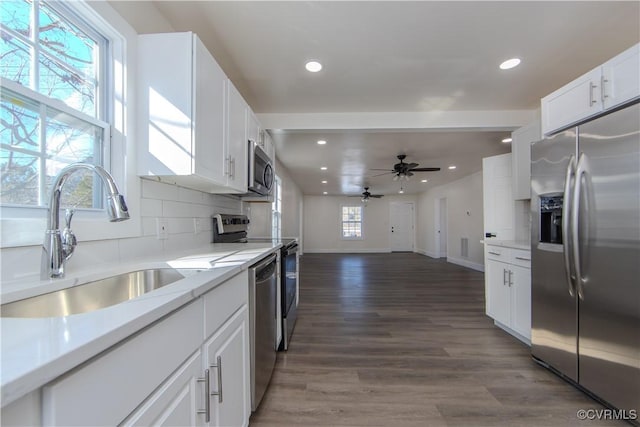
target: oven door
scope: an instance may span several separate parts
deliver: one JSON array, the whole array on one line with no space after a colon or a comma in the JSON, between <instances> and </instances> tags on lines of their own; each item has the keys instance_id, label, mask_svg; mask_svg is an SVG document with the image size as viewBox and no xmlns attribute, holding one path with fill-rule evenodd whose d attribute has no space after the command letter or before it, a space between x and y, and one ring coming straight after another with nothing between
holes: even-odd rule
<instances>
[{"instance_id":1,"label":"oven door","mask_svg":"<svg viewBox=\"0 0 640 427\"><path fill-rule=\"evenodd\" d=\"M271 160L265 151L253 141L249 139L249 164L248 189L253 192L265 196L270 194L274 180L274 172Z\"/></svg>"}]
</instances>

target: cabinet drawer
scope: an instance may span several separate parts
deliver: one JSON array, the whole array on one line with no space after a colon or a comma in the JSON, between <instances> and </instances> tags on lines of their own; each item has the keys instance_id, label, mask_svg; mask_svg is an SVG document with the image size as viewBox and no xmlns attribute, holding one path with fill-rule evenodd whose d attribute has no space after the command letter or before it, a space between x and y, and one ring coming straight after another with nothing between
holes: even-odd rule
<instances>
[{"instance_id":1,"label":"cabinet drawer","mask_svg":"<svg viewBox=\"0 0 640 427\"><path fill-rule=\"evenodd\" d=\"M208 337L222 326L226 320L230 318L239 308L248 303L248 271L243 271L207 293L203 296L204 302L204 327L205 337Z\"/></svg>"},{"instance_id":2,"label":"cabinet drawer","mask_svg":"<svg viewBox=\"0 0 640 427\"><path fill-rule=\"evenodd\" d=\"M499 246L487 245L486 248L486 258L489 260L493 260L505 262L509 262L510 258L510 249L503 247Z\"/></svg>"},{"instance_id":3,"label":"cabinet drawer","mask_svg":"<svg viewBox=\"0 0 640 427\"><path fill-rule=\"evenodd\" d=\"M512 264L528 268L532 267L531 266L531 252L526 250L512 249L511 252L511 259L510 261Z\"/></svg>"},{"instance_id":4,"label":"cabinet drawer","mask_svg":"<svg viewBox=\"0 0 640 427\"><path fill-rule=\"evenodd\" d=\"M172 314L83 366L61 377L43 388L43 425L78 426L117 425L143 401L179 366L201 345L203 336L202 307L201 299Z\"/></svg>"}]
</instances>

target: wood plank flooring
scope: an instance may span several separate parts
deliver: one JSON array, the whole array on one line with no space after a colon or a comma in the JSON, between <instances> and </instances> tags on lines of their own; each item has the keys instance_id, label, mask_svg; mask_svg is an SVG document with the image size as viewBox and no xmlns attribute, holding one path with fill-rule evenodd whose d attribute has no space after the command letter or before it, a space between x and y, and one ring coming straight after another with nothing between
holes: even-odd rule
<instances>
[{"instance_id":1,"label":"wood plank flooring","mask_svg":"<svg viewBox=\"0 0 640 427\"><path fill-rule=\"evenodd\" d=\"M603 409L599 404L532 361L528 347L495 326L484 313L484 274L414 253L387 254L305 254L301 259L301 298L297 323L289 351L279 353L271 384L259 408L250 419L251 427L300 426L583 426L622 425L612 421L579 420L576 414L579 409Z\"/></svg>"}]
</instances>

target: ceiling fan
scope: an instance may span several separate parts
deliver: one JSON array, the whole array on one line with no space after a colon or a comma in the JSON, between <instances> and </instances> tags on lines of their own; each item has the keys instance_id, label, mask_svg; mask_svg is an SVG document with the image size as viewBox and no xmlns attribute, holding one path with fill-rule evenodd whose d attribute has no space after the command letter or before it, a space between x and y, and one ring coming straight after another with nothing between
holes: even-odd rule
<instances>
[{"instance_id":1,"label":"ceiling fan","mask_svg":"<svg viewBox=\"0 0 640 427\"><path fill-rule=\"evenodd\" d=\"M418 168L419 164L417 163L405 163L404 160L407 156L405 154L401 154L396 157L401 161L393 166L393 170L383 169L370 169L373 170L383 170L387 172L373 176L379 176L387 174L394 174L394 180L408 180L412 175L413 177L413 172L420 172L439 171L442 169L435 167L426 168L428 167Z\"/></svg>"},{"instance_id":2,"label":"ceiling fan","mask_svg":"<svg viewBox=\"0 0 640 427\"><path fill-rule=\"evenodd\" d=\"M352 197L360 197L362 202L366 204L369 200L371 198L381 198L384 196L382 195L371 194L369 191L369 187L364 187L364 191L361 196L349 196Z\"/></svg>"}]
</instances>

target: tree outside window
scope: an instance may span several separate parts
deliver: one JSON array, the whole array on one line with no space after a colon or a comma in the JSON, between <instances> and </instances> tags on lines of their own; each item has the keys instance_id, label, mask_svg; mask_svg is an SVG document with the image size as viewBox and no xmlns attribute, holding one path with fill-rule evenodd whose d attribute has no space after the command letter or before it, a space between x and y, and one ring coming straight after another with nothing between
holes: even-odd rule
<instances>
[{"instance_id":1,"label":"tree outside window","mask_svg":"<svg viewBox=\"0 0 640 427\"><path fill-rule=\"evenodd\" d=\"M0 117L0 170L1 174L0 205L45 206L53 179L59 171L70 163L83 162L105 166L107 145L109 138L109 124L105 122L107 40L92 29L62 3L50 4L42 1L4 0L0 3L0 74L2 86ZM71 176L65 187L68 192L63 199L65 205L86 208L102 208L101 185L91 173L78 173Z\"/></svg>"}]
</instances>

